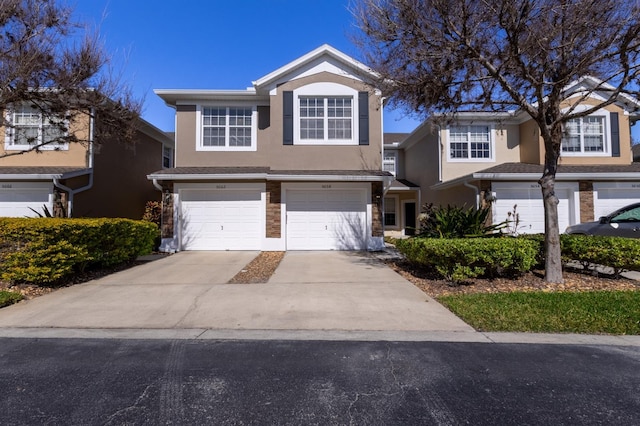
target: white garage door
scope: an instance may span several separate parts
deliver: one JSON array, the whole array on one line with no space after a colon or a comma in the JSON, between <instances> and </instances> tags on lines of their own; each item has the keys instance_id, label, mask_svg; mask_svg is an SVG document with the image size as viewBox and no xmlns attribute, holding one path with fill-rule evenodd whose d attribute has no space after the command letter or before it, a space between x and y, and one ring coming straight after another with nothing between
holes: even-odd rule
<instances>
[{"instance_id":1,"label":"white garage door","mask_svg":"<svg viewBox=\"0 0 640 426\"><path fill-rule=\"evenodd\" d=\"M43 215L43 205L51 212L52 208L50 201L50 196L51 190L42 188L12 188L10 189L0 189L0 217L37 217L38 215L30 209L32 209Z\"/></svg>"},{"instance_id":2,"label":"white garage door","mask_svg":"<svg viewBox=\"0 0 640 426\"><path fill-rule=\"evenodd\" d=\"M624 207L630 204L640 202L640 183L593 183L594 195L594 217L596 221L600 216L605 216L620 208Z\"/></svg>"},{"instance_id":3,"label":"white garage door","mask_svg":"<svg viewBox=\"0 0 640 426\"><path fill-rule=\"evenodd\" d=\"M261 192L253 190L218 191L212 190L184 190L180 193L181 207L181 241L183 250L257 250L261 248L262 225Z\"/></svg>"},{"instance_id":4,"label":"white garage door","mask_svg":"<svg viewBox=\"0 0 640 426\"><path fill-rule=\"evenodd\" d=\"M508 219L508 212L513 212L515 204L520 221L517 232L523 234L544 233L544 209L540 185L527 183L501 184L494 183L492 189L496 194L496 200L493 211L493 222L498 223ZM571 224L575 223L573 210L571 203L573 189L556 183L555 193L559 199L558 212L559 229L561 233Z\"/></svg>"},{"instance_id":5,"label":"white garage door","mask_svg":"<svg viewBox=\"0 0 640 426\"><path fill-rule=\"evenodd\" d=\"M367 244L366 221L366 191L361 189L332 189L330 190L288 190L286 194L286 205L287 217L286 232L287 250L358 250L366 248Z\"/></svg>"}]
</instances>

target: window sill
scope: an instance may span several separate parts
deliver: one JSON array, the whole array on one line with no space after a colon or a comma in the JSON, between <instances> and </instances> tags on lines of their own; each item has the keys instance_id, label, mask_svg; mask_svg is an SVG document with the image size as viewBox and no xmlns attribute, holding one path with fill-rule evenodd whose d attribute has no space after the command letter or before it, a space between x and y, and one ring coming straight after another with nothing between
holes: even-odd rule
<instances>
[{"instance_id":1,"label":"window sill","mask_svg":"<svg viewBox=\"0 0 640 426\"><path fill-rule=\"evenodd\" d=\"M256 146L244 147L213 147L197 146L196 151L205 151L228 152L249 152L257 150Z\"/></svg>"},{"instance_id":2,"label":"window sill","mask_svg":"<svg viewBox=\"0 0 640 426\"><path fill-rule=\"evenodd\" d=\"M612 158L612 155L606 152L589 153L583 152L561 152L560 157L591 157Z\"/></svg>"},{"instance_id":3,"label":"window sill","mask_svg":"<svg viewBox=\"0 0 640 426\"><path fill-rule=\"evenodd\" d=\"M449 158L448 157L447 162L454 163L489 163L497 161L493 158Z\"/></svg>"},{"instance_id":4,"label":"window sill","mask_svg":"<svg viewBox=\"0 0 640 426\"><path fill-rule=\"evenodd\" d=\"M9 145L5 144L4 151L24 151L35 150L33 145ZM38 147L37 150L42 151L68 151L68 144L63 145L46 145Z\"/></svg>"},{"instance_id":5,"label":"window sill","mask_svg":"<svg viewBox=\"0 0 640 426\"><path fill-rule=\"evenodd\" d=\"M359 146L359 142L355 140L295 140L293 145L308 146Z\"/></svg>"}]
</instances>

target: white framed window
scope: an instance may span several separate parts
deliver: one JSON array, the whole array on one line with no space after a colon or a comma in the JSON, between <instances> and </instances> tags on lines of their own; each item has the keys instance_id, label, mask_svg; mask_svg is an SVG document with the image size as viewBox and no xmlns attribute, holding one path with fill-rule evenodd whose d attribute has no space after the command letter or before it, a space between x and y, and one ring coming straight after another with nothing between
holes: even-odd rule
<instances>
[{"instance_id":1,"label":"white framed window","mask_svg":"<svg viewBox=\"0 0 640 426\"><path fill-rule=\"evenodd\" d=\"M352 88L335 83L313 83L294 90L294 144L307 145L358 145L358 91Z\"/></svg>"},{"instance_id":2,"label":"white framed window","mask_svg":"<svg viewBox=\"0 0 640 426\"><path fill-rule=\"evenodd\" d=\"M163 156L162 160L163 168L169 168L173 167L173 150L172 148L167 146L163 146Z\"/></svg>"},{"instance_id":3,"label":"white framed window","mask_svg":"<svg viewBox=\"0 0 640 426\"><path fill-rule=\"evenodd\" d=\"M383 171L389 172L394 176L396 176L397 159L397 155L396 151L391 151L385 150L383 157Z\"/></svg>"},{"instance_id":4,"label":"white framed window","mask_svg":"<svg viewBox=\"0 0 640 426\"><path fill-rule=\"evenodd\" d=\"M494 157L494 146L491 125L460 125L450 126L448 130L448 157L450 161L493 161Z\"/></svg>"},{"instance_id":5,"label":"white framed window","mask_svg":"<svg viewBox=\"0 0 640 426\"><path fill-rule=\"evenodd\" d=\"M569 120L565 125L561 148L563 155L570 154L604 154L607 150L606 125L607 117L603 115L589 115L591 116L582 117Z\"/></svg>"},{"instance_id":6,"label":"white framed window","mask_svg":"<svg viewBox=\"0 0 640 426\"><path fill-rule=\"evenodd\" d=\"M353 99L349 97L305 97L299 97L299 109L300 119L299 134L300 140L330 141L333 140L348 140L352 139L353 126Z\"/></svg>"},{"instance_id":7,"label":"white framed window","mask_svg":"<svg viewBox=\"0 0 640 426\"><path fill-rule=\"evenodd\" d=\"M397 198L393 197L384 197L384 225L391 227L398 227L397 206Z\"/></svg>"},{"instance_id":8,"label":"white framed window","mask_svg":"<svg viewBox=\"0 0 640 426\"><path fill-rule=\"evenodd\" d=\"M257 108L253 106L202 106L198 108L199 126L198 124L199 134L197 135L198 143L197 150L242 151L240 150L256 151L257 115Z\"/></svg>"},{"instance_id":9,"label":"white framed window","mask_svg":"<svg viewBox=\"0 0 640 426\"><path fill-rule=\"evenodd\" d=\"M39 110L28 105L17 105L7 109L8 121L13 125L7 127L5 137L5 149L10 150L27 150L37 146L41 150L68 150L68 143L60 141L69 135L66 129L69 124L65 121L58 121L44 116Z\"/></svg>"}]
</instances>

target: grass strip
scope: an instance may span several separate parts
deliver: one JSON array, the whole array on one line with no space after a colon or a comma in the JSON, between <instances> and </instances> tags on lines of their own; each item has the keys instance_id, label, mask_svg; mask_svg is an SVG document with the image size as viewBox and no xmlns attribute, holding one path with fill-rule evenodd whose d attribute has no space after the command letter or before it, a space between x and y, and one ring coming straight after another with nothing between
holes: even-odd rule
<instances>
[{"instance_id":1,"label":"grass strip","mask_svg":"<svg viewBox=\"0 0 640 426\"><path fill-rule=\"evenodd\" d=\"M0 308L6 306L16 303L23 299L23 296L19 293L9 291L1 290L0 291Z\"/></svg>"},{"instance_id":2,"label":"grass strip","mask_svg":"<svg viewBox=\"0 0 640 426\"><path fill-rule=\"evenodd\" d=\"M443 296L437 299L466 322L479 331L498 331L595 334L640 335L640 291L590 291L586 292L533 292L487 293Z\"/></svg>"}]
</instances>

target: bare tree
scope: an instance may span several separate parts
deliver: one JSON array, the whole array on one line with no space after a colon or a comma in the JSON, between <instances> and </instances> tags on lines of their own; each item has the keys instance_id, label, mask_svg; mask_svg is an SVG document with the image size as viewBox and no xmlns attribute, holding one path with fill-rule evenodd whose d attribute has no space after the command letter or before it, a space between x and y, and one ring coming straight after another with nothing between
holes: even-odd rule
<instances>
[{"instance_id":1,"label":"bare tree","mask_svg":"<svg viewBox=\"0 0 640 426\"><path fill-rule=\"evenodd\" d=\"M588 115L614 102L624 93L632 93L636 87L639 74L640 35L640 12L637 1L601 0L358 0L353 10L361 33L357 38L366 59L380 75L383 87L394 102L425 115L448 114L466 110L495 110L518 109L527 113L538 124L545 148L544 171L540 180L545 212L546 281L556 283L563 282L561 262L557 206L559 201L554 192L555 178L565 123L572 119ZM579 99L566 107L565 87L585 76L595 76L596 85L581 92ZM577 104L598 92L598 101L586 109L576 109Z\"/></svg>"},{"instance_id":2,"label":"bare tree","mask_svg":"<svg viewBox=\"0 0 640 426\"><path fill-rule=\"evenodd\" d=\"M82 118L95 117L97 125L93 129L93 141L99 143L112 138L126 142L132 141L141 108L141 102L135 99L128 88L122 85L109 72L107 55L103 50L97 35L90 33L72 20L72 10L54 0L0 0L0 107L4 110L2 114L2 125L9 131L16 131L16 125L8 112L23 107L26 114L32 114L47 122L47 137L25 132L20 139L28 144L28 149L6 152L0 158L32 151L40 152L46 145L71 142L88 143L89 132L69 131L90 121Z\"/></svg>"}]
</instances>

